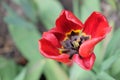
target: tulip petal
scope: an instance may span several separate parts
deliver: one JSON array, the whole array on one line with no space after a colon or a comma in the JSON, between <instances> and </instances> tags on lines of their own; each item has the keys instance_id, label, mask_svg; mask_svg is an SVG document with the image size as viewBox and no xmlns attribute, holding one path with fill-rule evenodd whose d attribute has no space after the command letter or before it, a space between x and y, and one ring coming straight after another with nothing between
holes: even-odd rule
<instances>
[{"instance_id":1,"label":"tulip petal","mask_svg":"<svg viewBox=\"0 0 120 80\"><path fill-rule=\"evenodd\" d=\"M80 56L84 57L82 58L89 57L91 55L96 44L101 41L104 37L100 37L96 38L93 38L87 41L86 41L80 46L79 51Z\"/></svg>"},{"instance_id":2,"label":"tulip petal","mask_svg":"<svg viewBox=\"0 0 120 80\"><path fill-rule=\"evenodd\" d=\"M72 30L80 30L84 27L83 26L82 22L78 19L69 11L63 10L60 16L56 21L56 29L61 32L64 33L70 32Z\"/></svg>"},{"instance_id":3,"label":"tulip petal","mask_svg":"<svg viewBox=\"0 0 120 80\"><path fill-rule=\"evenodd\" d=\"M42 53L46 53L42 55L44 55L47 56L45 55L58 56L59 54L59 50L49 41L44 38L43 37L40 41L39 39L39 48Z\"/></svg>"},{"instance_id":4,"label":"tulip petal","mask_svg":"<svg viewBox=\"0 0 120 80\"><path fill-rule=\"evenodd\" d=\"M94 53L92 53L89 57L85 58L81 58L78 54L75 54L72 59L73 59L74 63L75 62L81 67L86 70L91 70L95 61L96 58Z\"/></svg>"},{"instance_id":5,"label":"tulip petal","mask_svg":"<svg viewBox=\"0 0 120 80\"><path fill-rule=\"evenodd\" d=\"M42 36L44 37L42 38L45 38L47 40L53 45L58 48L62 47L61 46L60 41L59 43L59 39L57 39L55 35L53 33L49 32L44 32ZM59 37L60 37L60 36L59 35Z\"/></svg>"},{"instance_id":6,"label":"tulip petal","mask_svg":"<svg viewBox=\"0 0 120 80\"><path fill-rule=\"evenodd\" d=\"M65 63L70 62L69 57L69 55L67 54L60 54L58 49L49 41L44 38L43 38L39 40L39 49L42 55L48 58L50 58L56 60L60 62L64 62Z\"/></svg>"},{"instance_id":7,"label":"tulip petal","mask_svg":"<svg viewBox=\"0 0 120 80\"><path fill-rule=\"evenodd\" d=\"M106 35L106 33L110 32L111 28L110 26L109 28L109 25L106 19L101 13L97 12L93 12L91 15L86 21L84 25L85 26L83 32L84 32L89 35L91 35L92 38L98 37Z\"/></svg>"},{"instance_id":8,"label":"tulip petal","mask_svg":"<svg viewBox=\"0 0 120 80\"><path fill-rule=\"evenodd\" d=\"M81 21L74 16L70 11L64 10L63 10L61 14L56 21L56 23L55 27L48 31L49 32L44 32L42 37L39 41L39 49L42 55L48 58L50 58L60 62L67 63L71 62L75 62L84 69L87 70L91 70L93 66L94 62L96 58L94 52L93 54L93 50L95 46L95 45L103 39L104 39L107 33L110 32L111 28L108 23L106 19L101 13L97 12L93 12L90 17L86 20L85 24L83 25ZM74 35L73 36L72 31L74 34L74 31L78 33L80 33L77 31L83 31L82 34L82 35L76 37L78 37L76 42L78 43L77 49L76 47L74 47L76 50L75 54L72 55L72 57L71 57L71 53L67 52L63 53L65 51L61 51L62 46L64 48L69 50L70 49L66 48L63 46L65 44L61 44L66 38L67 36L67 39L70 39L72 34L72 38ZM70 42L71 46L75 44L71 43ZM79 47L79 51L78 49ZM87 37L84 37L85 36ZM88 37L89 36L91 37ZM86 39L87 38L89 39ZM77 52L78 51L80 52Z\"/></svg>"},{"instance_id":9,"label":"tulip petal","mask_svg":"<svg viewBox=\"0 0 120 80\"><path fill-rule=\"evenodd\" d=\"M53 59L59 62L68 63L69 63L72 61L69 59L69 55L65 54L60 54L62 55L55 56L51 56L51 59Z\"/></svg>"},{"instance_id":10,"label":"tulip petal","mask_svg":"<svg viewBox=\"0 0 120 80\"><path fill-rule=\"evenodd\" d=\"M49 32L53 33L55 36L59 41L59 42L64 40L65 36L66 38L65 34L62 33L56 30L56 28L52 28Z\"/></svg>"}]
</instances>

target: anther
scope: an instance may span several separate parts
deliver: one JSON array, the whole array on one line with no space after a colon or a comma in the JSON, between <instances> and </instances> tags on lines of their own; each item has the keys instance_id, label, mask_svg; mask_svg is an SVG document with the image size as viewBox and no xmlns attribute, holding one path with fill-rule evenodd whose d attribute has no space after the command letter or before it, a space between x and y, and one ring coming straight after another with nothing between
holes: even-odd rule
<instances>
[{"instance_id":1,"label":"anther","mask_svg":"<svg viewBox=\"0 0 120 80\"><path fill-rule=\"evenodd\" d=\"M75 41L72 42L72 43L74 47L74 48L78 48L79 46L79 42Z\"/></svg>"}]
</instances>

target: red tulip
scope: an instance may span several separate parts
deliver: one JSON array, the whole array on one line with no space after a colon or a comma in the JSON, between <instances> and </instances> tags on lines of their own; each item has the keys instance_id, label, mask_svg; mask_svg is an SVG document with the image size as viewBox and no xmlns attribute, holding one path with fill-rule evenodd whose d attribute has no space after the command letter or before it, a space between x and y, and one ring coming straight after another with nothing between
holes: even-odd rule
<instances>
[{"instance_id":1,"label":"red tulip","mask_svg":"<svg viewBox=\"0 0 120 80\"><path fill-rule=\"evenodd\" d=\"M48 58L50 58L56 60L60 62L66 63L71 62L75 62L81 67L86 70L91 70L96 58L94 52L93 52L95 45L105 38L106 35L109 31L110 33L111 28L108 23L106 19L101 13L97 12L93 12L90 16L86 21L84 24L69 11L63 10L62 12L56 21L56 23L55 27L48 31L49 32L44 32L41 39L39 41L39 49L42 55Z\"/></svg>"}]
</instances>

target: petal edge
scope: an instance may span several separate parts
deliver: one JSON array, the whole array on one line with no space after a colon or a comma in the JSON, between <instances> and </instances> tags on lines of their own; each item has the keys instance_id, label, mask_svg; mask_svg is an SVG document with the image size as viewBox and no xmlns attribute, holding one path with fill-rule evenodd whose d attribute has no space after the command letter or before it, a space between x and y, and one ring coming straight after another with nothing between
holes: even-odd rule
<instances>
[{"instance_id":1,"label":"petal edge","mask_svg":"<svg viewBox=\"0 0 120 80\"><path fill-rule=\"evenodd\" d=\"M56 21L56 30L61 31L59 32L65 33L69 32L73 29L74 30L80 30L84 27L83 26L82 22L78 19L76 19L78 18L73 15L75 14L72 14L72 12L65 10L63 10L60 15Z\"/></svg>"},{"instance_id":2,"label":"petal edge","mask_svg":"<svg viewBox=\"0 0 120 80\"><path fill-rule=\"evenodd\" d=\"M91 35L92 38L103 36L105 36L109 31L110 33L111 28L108 23L107 19L104 17L106 16L104 16L99 12L93 12L88 18L84 24L85 26L83 32L84 32L88 35Z\"/></svg>"},{"instance_id":3,"label":"petal edge","mask_svg":"<svg viewBox=\"0 0 120 80\"><path fill-rule=\"evenodd\" d=\"M77 63L80 67L86 70L91 70L94 64L96 58L94 53L92 53L92 55L87 58L80 58L78 54L75 54L72 59L73 59L73 61Z\"/></svg>"}]
</instances>

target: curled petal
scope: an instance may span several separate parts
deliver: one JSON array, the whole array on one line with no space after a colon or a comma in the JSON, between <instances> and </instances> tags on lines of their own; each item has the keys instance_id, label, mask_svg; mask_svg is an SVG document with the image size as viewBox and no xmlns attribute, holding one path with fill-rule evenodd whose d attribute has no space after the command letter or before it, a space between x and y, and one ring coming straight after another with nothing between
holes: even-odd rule
<instances>
[{"instance_id":1,"label":"curled petal","mask_svg":"<svg viewBox=\"0 0 120 80\"><path fill-rule=\"evenodd\" d=\"M89 57L85 58L81 58L78 54L75 54L72 59L73 59L74 63L75 62L81 67L86 70L91 70L95 61L96 58L94 53L92 53Z\"/></svg>"},{"instance_id":2,"label":"curled petal","mask_svg":"<svg viewBox=\"0 0 120 80\"><path fill-rule=\"evenodd\" d=\"M67 54L60 54L58 49L49 41L44 38L43 37L40 41L39 39L39 49L42 55L48 58L50 58L56 60L60 62L64 62L65 63L70 62L69 57L69 55Z\"/></svg>"},{"instance_id":3,"label":"curled petal","mask_svg":"<svg viewBox=\"0 0 120 80\"><path fill-rule=\"evenodd\" d=\"M42 38L44 38L50 42L50 43L56 47L60 47L61 46L59 41L53 33L49 32L44 32L42 36Z\"/></svg>"},{"instance_id":4,"label":"curled petal","mask_svg":"<svg viewBox=\"0 0 120 80\"><path fill-rule=\"evenodd\" d=\"M101 41L104 37L100 37L98 38L93 38L87 41L86 41L80 46L79 51L80 57L81 55L84 59L84 57L89 57L91 55L96 44Z\"/></svg>"},{"instance_id":5,"label":"curled petal","mask_svg":"<svg viewBox=\"0 0 120 80\"><path fill-rule=\"evenodd\" d=\"M75 17L70 11L63 10L60 16L56 21L56 29L61 32L64 33L66 33L72 30L79 30L83 28L83 26L82 22Z\"/></svg>"},{"instance_id":6,"label":"curled petal","mask_svg":"<svg viewBox=\"0 0 120 80\"><path fill-rule=\"evenodd\" d=\"M91 35L92 38L103 36L107 35L105 34L109 32L110 32L111 28L112 27L109 27L108 21L106 19L101 13L97 12L93 12L91 15L86 21L84 25L85 26L83 32L84 32L89 35Z\"/></svg>"},{"instance_id":7,"label":"curled petal","mask_svg":"<svg viewBox=\"0 0 120 80\"><path fill-rule=\"evenodd\" d=\"M49 41L44 38L43 37L40 41L39 39L39 49L42 54L47 57L50 56L58 56L59 54L59 50Z\"/></svg>"},{"instance_id":8,"label":"curled petal","mask_svg":"<svg viewBox=\"0 0 120 80\"><path fill-rule=\"evenodd\" d=\"M67 63L67 64L71 62L70 58L69 60L69 55L65 54L60 54L62 55L55 56L51 56L51 59L53 59L60 62Z\"/></svg>"},{"instance_id":9,"label":"curled petal","mask_svg":"<svg viewBox=\"0 0 120 80\"><path fill-rule=\"evenodd\" d=\"M49 32L53 33L55 37L59 40L59 42L64 40L65 36L66 35L56 30L56 28L52 28Z\"/></svg>"}]
</instances>

